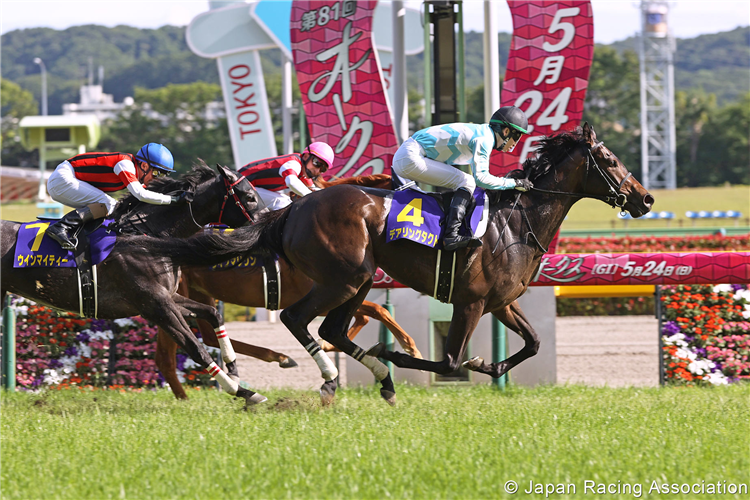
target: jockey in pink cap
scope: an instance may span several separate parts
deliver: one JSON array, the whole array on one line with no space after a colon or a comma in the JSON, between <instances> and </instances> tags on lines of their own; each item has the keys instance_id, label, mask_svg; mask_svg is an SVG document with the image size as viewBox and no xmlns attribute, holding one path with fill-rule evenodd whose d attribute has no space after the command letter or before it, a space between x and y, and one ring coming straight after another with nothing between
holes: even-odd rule
<instances>
[{"instance_id":1,"label":"jockey in pink cap","mask_svg":"<svg viewBox=\"0 0 750 500\"><path fill-rule=\"evenodd\" d=\"M299 196L305 196L315 189L313 181L332 167L334 156L333 150L326 142L314 142L307 147L302 154L296 153L254 161L240 168L239 172L251 182L266 205L271 210L278 210L292 203L292 199L286 192L290 191Z\"/></svg>"}]
</instances>

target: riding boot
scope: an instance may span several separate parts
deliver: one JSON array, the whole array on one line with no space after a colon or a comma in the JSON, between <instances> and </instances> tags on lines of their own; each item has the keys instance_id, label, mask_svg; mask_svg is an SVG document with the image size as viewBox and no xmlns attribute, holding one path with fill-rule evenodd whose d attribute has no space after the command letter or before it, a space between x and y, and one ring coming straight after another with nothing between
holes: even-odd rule
<instances>
[{"instance_id":1,"label":"riding boot","mask_svg":"<svg viewBox=\"0 0 750 500\"><path fill-rule=\"evenodd\" d=\"M446 227L444 239L444 250L450 251L469 246L469 247L474 248L481 246L481 240L472 236L469 228L469 236L460 235L459 231L464 221L467 212L473 201L473 196L467 189L457 189L453 196L446 222Z\"/></svg>"},{"instance_id":2,"label":"riding boot","mask_svg":"<svg viewBox=\"0 0 750 500\"><path fill-rule=\"evenodd\" d=\"M47 228L45 234L60 244L63 249L68 250L72 250L76 247L72 240L75 239L78 232L86 222L94 220L94 216L90 208L86 206L70 212L58 221Z\"/></svg>"}]
</instances>

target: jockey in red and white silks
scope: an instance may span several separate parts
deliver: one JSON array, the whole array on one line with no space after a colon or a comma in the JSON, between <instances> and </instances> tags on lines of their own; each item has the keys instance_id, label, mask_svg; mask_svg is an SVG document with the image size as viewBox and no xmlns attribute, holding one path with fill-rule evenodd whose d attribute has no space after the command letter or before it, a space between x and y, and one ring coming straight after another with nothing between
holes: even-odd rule
<instances>
[{"instance_id":1,"label":"jockey in red and white silks","mask_svg":"<svg viewBox=\"0 0 750 500\"><path fill-rule=\"evenodd\" d=\"M321 142L314 142L307 147L302 154L294 153L252 162L242 167L239 172L251 182L268 209L272 211L280 209L290 204L292 200L288 193L289 190L298 196L306 196L316 189L313 182L319 175L327 171L332 165L334 158L333 150L328 144Z\"/></svg>"}]
</instances>

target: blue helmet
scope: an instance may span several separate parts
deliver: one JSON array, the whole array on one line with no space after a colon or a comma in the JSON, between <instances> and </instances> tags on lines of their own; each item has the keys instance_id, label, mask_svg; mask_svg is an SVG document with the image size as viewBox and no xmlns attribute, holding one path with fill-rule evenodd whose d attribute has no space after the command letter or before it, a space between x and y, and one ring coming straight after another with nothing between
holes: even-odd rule
<instances>
[{"instance_id":1,"label":"blue helmet","mask_svg":"<svg viewBox=\"0 0 750 500\"><path fill-rule=\"evenodd\" d=\"M137 159L148 163L152 167L164 172L170 173L175 171L174 168L174 161L173 156L167 148L161 144L155 143L148 143L141 148L136 155Z\"/></svg>"}]
</instances>

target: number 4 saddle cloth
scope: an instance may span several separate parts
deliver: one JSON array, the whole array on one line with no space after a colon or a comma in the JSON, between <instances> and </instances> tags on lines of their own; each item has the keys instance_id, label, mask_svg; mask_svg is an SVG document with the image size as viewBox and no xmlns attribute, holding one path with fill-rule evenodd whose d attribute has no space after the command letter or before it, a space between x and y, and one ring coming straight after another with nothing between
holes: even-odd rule
<instances>
[{"instance_id":1,"label":"number 4 saddle cloth","mask_svg":"<svg viewBox=\"0 0 750 500\"><path fill-rule=\"evenodd\" d=\"M442 248L442 243L446 217L454 191L442 193L429 193L413 189L405 189L389 195L387 203L389 203L386 226L387 230L387 242L405 239L434 248ZM486 230L489 210L489 204L485 191L481 188L476 188L474 192L475 206L472 213L466 219L474 236L481 237ZM464 223L460 230L460 234L467 234L468 229Z\"/></svg>"},{"instance_id":2,"label":"number 4 saddle cloth","mask_svg":"<svg viewBox=\"0 0 750 500\"><path fill-rule=\"evenodd\" d=\"M45 267L77 267L74 251L68 250L63 250L57 242L45 235L46 228L58 220L55 219L39 219L39 220L22 224L19 230L16 244L14 264L14 268ZM91 265L98 265L111 253L116 241L116 233L108 228L113 221L108 219L103 222L95 221L88 223L78 237L82 245L85 237L89 238L91 257Z\"/></svg>"}]
</instances>

